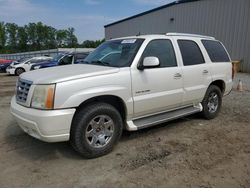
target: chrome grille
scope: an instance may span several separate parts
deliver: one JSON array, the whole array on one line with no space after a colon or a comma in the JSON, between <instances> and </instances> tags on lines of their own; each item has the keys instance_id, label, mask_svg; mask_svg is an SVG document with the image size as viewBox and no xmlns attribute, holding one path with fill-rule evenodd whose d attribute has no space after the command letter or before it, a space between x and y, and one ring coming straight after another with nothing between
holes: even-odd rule
<instances>
[{"instance_id":1,"label":"chrome grille","mask_svg":"<svg viewBox=\"0 0 250 188\"><path fill-rule=\"evenodd\" d=\"M18 102L25 103L27 99L30 87L32 84L32 82L30 81L25 80L21 79L19 79L17 83L16 94L16 99Z\"/></svg>"}]
</instances>

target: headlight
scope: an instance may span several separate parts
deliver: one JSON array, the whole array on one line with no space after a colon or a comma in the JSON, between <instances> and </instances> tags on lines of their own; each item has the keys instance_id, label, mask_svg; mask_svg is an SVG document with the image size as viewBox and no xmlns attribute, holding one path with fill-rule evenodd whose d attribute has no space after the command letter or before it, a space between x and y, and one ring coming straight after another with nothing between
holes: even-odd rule
<instances>
[{"instance_id":1,"label":"headlight","mask_svg":"<svg viewBox=\"0 0 250 188\"><path fill-rule=\"evenodd\" d=\"M34 90L31 103L31 107L37 108L40 109L53 109L54 103L55 83L51 85L36 85Z\"/></svg>"},{"instance_id":2,"label":"headlight","mask_svg":"<svg viewBox=\"0 0 250 188\"><path fill-rule=\"evenodd\" d=\"M40 69L41 66L39 64L38 66L34 66L34 70L39 69Z\"/></svg>"}]
</instances>

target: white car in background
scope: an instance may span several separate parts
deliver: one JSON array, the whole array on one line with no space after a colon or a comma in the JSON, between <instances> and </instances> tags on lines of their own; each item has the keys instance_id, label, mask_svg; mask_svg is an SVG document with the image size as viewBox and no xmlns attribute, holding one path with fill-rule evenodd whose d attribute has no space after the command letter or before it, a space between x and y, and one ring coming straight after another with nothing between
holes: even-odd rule
<instances>
[{"instance_id":1,"label":"white car in background","mask_svg":"<svg viewBox=\"0 0 250 188\"><path fill-rule=\"evenodd\" d=\"M38 57L35 57L27 59L19 63L14 63L9 66L6 70L6 72L10 74L11 75L16 75L18 76L24 72L26 72L30 71L32 65L36 63L40 63L44 61L47 61L52 59L52 57L42 56Z\"/></svg>"}]
</instances>

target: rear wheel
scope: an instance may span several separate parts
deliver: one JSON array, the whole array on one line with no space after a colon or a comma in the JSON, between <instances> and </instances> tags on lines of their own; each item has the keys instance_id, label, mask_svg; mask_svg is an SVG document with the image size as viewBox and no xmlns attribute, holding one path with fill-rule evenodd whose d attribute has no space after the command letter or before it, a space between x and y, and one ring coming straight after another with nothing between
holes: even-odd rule
<instances>
[{"instance_id":1,"label":"rear wheel","mask_svg":"<svg viewBox=\"0 0 250 188\"><path fill-rule=\"evenodd\" d=\"M215 118L218 114L221 108L222 100L222 95L221 91L219 87L214 85L211 85L207 90L207 91L204 98L202 102L203 109L202 113L203 117L207 119L211 119Z\"/></svg>"},{"instance_id":2,"label":"rear wheel","mask_svg":"<svg viewBox=\"0 0 250 188\"><path fill-rule=\"evenodd\" d=\"M26 71L22 68L17 68L15 71L15 75L19 76L20 75L24 72Z\"/></svg>"},{"instance_id":3,"label":"rear wheel","mask_svg":"<svg viewBox=\"0 0 250 188\"><path fill-rule=\"evenodd\" d=\"M70 135L70 142L74 149L84 157L87 158L93 158L101 156L106 154L110 152L119 139L122 133L123 122L121 117L118 111L111 105L104 103L95 103L79 110L76 114L73 120Z\"/></svg>"}]
</instances>

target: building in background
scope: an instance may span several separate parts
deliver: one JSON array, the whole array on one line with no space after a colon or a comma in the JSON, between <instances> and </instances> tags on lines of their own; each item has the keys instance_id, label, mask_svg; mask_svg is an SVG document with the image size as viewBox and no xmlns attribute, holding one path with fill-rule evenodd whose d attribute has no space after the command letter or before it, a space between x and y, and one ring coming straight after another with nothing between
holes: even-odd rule
<instances>
[{"instance_id":1,"label":"building in background","mask_svg":"<svg viewBox=\"0 0 250 188\"><path fill-rule=\"evenodd\" d=\"M250 72L250 0L181 0L156 8L134 16L109 24L105 26L105 38L107 39L126 36L130 36L140 34L161 34L171 32L192 33L213 36L224 43L230 54L232 59L241 61L241 70L244 72Z\"/></svg>"}]
</instances>

